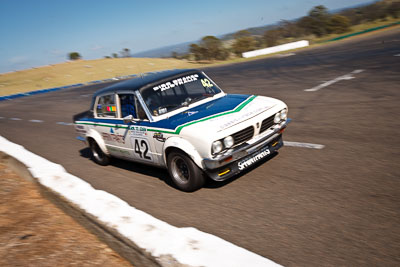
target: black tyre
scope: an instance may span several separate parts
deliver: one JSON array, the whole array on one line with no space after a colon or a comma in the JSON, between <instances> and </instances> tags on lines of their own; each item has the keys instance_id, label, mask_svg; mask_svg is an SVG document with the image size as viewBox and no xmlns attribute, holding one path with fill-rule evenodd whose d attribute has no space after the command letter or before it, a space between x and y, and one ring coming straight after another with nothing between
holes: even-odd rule
<instances>
[{"instance_id":1,"label":"black tyre","mask_svg":"<svg viewBox=\"0 0 400 267\"><path fill-rule=\"evenodd\" d=\"M174 184L181 190L187 192L192 192L197 190L201 188L204 184L205 180L205 176L201 170L187 155L182 152L176 151L172 151L168 156L167 160L168 166L168 170L171 178Z\"/></svg>"},{"instance_id":2,"label":"black tyre","mask_svg":"<svg viewBox=\"0 0 400 267\"><path fill-rule=\"evenodd\" d=\"M99 146L96 141L90 139L89 144L92 155L92 159L98 164L104 166L109 164L111 158L103 152Z\"/></svg>"}]
</instances>

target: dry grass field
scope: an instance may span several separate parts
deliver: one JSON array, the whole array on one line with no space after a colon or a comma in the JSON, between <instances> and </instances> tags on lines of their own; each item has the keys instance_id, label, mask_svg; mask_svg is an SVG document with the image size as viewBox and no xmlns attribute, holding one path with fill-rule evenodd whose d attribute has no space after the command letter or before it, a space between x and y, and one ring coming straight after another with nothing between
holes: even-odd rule
<instances>
[{"instance_id":1,"label":"dry grass field","mask_svg":"<svg viewBox=\"0 0 400 267\"><path fill-rule=\"evenodd\" d=\"M180 60L174 59L144 58L115 58L111 59L85 60L71 61L59 64L45 66L31 69L0 74L0 96L26 92L37 90L93 81L100 80L122 76L160 70L186 68L197 68L203 65Z\"/></svg>"}]
</instances>

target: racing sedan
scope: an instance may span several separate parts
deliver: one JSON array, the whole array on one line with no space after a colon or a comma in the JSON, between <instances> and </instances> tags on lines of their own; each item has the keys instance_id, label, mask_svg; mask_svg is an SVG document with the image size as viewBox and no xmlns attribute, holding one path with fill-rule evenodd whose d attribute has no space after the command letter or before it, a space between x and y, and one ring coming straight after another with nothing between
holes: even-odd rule
<instances>
[{"instance_id":1,"label":"racing sedan","mask_svg":"<svg viewBox=\"0 0 400 267\"><path fill-rule=\"evenodd\" d=\"M74 123L78 138L86 142L91 150L94 161L101 165L107 165L113 157L164 168L168 170L171 180L181 190L188 192L200 189L208 177L216 181L223 181L265 159L283 146L282 135L288 123L287 115L288 109L284 102L270 97L242 94L226 94L205 72L195 69L172 70L149 74L114 84L95 93L89 111L74 116Z\"/></svg>"}]
</instances>

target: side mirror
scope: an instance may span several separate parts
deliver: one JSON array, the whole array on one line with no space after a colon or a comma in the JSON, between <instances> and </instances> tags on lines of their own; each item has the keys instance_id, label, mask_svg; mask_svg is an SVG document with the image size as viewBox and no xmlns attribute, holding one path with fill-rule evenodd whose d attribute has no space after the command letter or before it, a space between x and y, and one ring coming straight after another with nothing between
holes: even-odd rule
<instances>
[{"instance_id":1,"label":"side mirror","mask_svg":"<svg viewBox=\"0 0 400 267\"><path fill-rule=\"evenodd\" d=\"M136 123L134 120L133 116L131 115L129 115L123 118L123 120L124 124L135 123Z\"/></svg>"}]
</instances>

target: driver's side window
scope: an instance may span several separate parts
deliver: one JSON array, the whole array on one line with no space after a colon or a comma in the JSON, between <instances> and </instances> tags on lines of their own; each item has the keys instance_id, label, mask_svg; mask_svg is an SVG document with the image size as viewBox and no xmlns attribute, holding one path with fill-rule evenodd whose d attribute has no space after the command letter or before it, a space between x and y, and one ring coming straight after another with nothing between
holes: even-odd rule
<instances>
[{"instance_id":1,"label":"driver's side window","mask_svg":"<svg viewBox=\"0 0 400 267\"><path fill-rule=\"evenodd\" d=\"M137 100L134 94L119 94L120 105L121 109L121 117L123 118L127 116L131 115L136 119L147 120L147 117L143 109L140 104Z\"/></svg>"}]
</instances>

